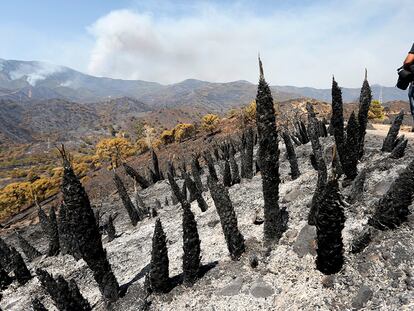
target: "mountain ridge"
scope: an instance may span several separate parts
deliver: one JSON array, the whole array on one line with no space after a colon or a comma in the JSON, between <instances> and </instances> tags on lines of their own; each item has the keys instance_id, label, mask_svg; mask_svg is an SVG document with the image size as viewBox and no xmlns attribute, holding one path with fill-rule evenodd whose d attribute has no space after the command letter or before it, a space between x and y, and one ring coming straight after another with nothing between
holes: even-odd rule
<instances>
[{"instance_id":1,"label":"mountain ridge","mask_svg":"<svg viewBox=\"0 0 414 311\"><path fill-rule=\"evenodd\" d=\"M9 99L17 101L29 101L33 99L48 99L57 98L79 102L96 102L115 97L132 97L154 107L175 107L180 105L203 104L209 108L225 110L233 106L243 105L254 99L256 91L256 84L243 80L224 82L210 82L192 78L171 84L161 84L157 82L151 82L140 80L128 80L103 77L97 77L77 71L68 67L55 65L37 61L0 60L0 99ZM275 100L282 101L295 98L305 97L330 102L330 89L322 89L310 87L300 87L284 85L271 86ZM379 98L381 91L383 101L402 100L407 100L407 93L394 87L389 87L372 84L373 98ZM359 97L360 88L347 88L342 88L344 102L356 102Z\"/></svg>"}]
</instances>

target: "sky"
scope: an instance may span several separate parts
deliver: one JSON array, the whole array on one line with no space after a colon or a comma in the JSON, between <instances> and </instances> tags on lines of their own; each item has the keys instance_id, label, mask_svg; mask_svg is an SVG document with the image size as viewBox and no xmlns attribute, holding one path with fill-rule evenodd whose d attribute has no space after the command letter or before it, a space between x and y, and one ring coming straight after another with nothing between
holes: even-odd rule
<instances>
[{"instance_id":1,"label":"sky","mask_svg":"<svg viewBox=\"0 0 414 311\"><path fill-rule=\"evenodd\" d=\"M413 6L412 0L314 0L213 1L157 0L152 1L138 0L15 0L0 2L0 35L2 39L0 46L0 59L37 60L65 66L93 75L125 79L137 79L168 84L191 78L215 82L226 82L240 80L258 82L258 66L257 57L259 53L263 62L266 80L272 85L290 85L329 88L333 74L340 85L348 87L360 87L367 67L370 82L388 86L396 85L396 72L414 41Z\"/></svg>"}]
</instances>

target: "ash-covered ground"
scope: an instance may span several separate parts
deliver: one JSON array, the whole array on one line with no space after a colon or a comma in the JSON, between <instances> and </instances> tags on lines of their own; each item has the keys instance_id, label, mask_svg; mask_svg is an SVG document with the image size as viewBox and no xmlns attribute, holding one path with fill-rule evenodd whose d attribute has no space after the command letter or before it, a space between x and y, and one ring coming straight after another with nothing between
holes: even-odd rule
<instances>
[{"instance_id":1,"label":"ash-covered ground","mask_svg":"<svg viewBox=\"0 0 414 311\"><path fill-rule=\"evenodd\" d=\"M414 217L397 229L375 233L373 240L365 250L355 255L349 252L352 239L365 227L377 201L386 191L398 174L414 157L410 138L409 147L404 158L396 160L388 158L388 154L380 152L383 137L368 130L365 155L358 169L368 168L363 198L356 204L345 207L346 223L342 232L346 259L343 269L337 275L328 277L316 270L315 227L307 225L308 206L316 186L317 172L312 168L309 158L311 147L310 143L296 148L302 175L292 182L288 174L290 170L283 143L280 143L281 154L280 159L280 207L286 206L289 213L288 229L269 256L265 256L262 246L263 225L252 224L256 214L260 216L263 206L263 199L260 174L231 187L229 191L238 219L239 228L246 241L247 251L238 262L230 260L218 216L209 192L203 194L210 208L202 214L195 201L192 205L192 210L195 214L201 241L202 263L208 266L204 275L191 289L179 284L169 294L151 295L151 310L201 310L205 311L246 310L350 310L354 309L375 310L414 310ZM103 220L111 213L120 213L114 222L119 236L110 243L103 235L103 243L108 253L108 257L118 281L126 290L125 294L110 310L128 311L139 310L143 296L143 285L150 258L152 238L155 220L146 218L135 227L131 225L118 195L114 194L102 207ZM170 201L171 190L167 182L162 181L140 192L146 204L153 205L156 198L162 202L162 209L157 210L167 236L171 278L182 273L182 225L180 204L165 206L165 197ZM69 255L53 257L43 256L28 264L33 276L36 268L41 267L55 275L61 274L67 279L75 279L82 293L96 310L107 310L90 271L83 260L76 261ZM30 300L38 296L49 310L57 310L50 299L35 276L25 286L20 286L15 282L4 291L0 304L2 310L31 310ZM21 233L42 253L47 253L47 241L39 225L31 225ZM328 164L333 143L331 137L322 139ZM252 269L248 260L254 253L259 257L259 266ZM12 234L5 239L19 249L16 237ZM345 197L350 187L340 190Z\"/></svg>"}]
</instances>

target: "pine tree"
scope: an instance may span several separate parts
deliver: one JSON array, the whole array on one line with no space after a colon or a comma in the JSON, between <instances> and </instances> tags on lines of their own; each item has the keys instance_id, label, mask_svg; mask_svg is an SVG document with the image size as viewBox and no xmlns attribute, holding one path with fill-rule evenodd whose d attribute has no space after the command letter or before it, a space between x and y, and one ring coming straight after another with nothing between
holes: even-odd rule
<instances>
[{"instance_id":1,"label":"pine tree","mask_svg":"<svg viewBox=\"0 0 414 311\"><path fill-rule=\"evenodd\" d=\"M393 229L399 226L404 222L407 221L407 216L410 214L409 207L411 205L414 193L414 161L411 161L405 169L394 181L385 195L380 200L377 205L373 216L369 219L368 223L375 228L380 230Z\"/></svg>"},{"instance_id":2,"label":"pine tree","mask_svg":"<svg viewBox=\"0 0 414 311\"><path fill-rule=\"evenodd\" d=\"M197 223L188 203L189 202L184 201L182 205L183 213L182 228L183 226L183 249L184 253L183 258L183 276L184 282L187 286L191 286L197 279L200 265L201 258L200 253L200 241L198 232L197 227Z\"/></svg>"},{"instance_id":3,"label":"pine tree","mask_svg":"<svg viewBox=\"0 0 414 311\"><path fill-rule=\"evenodd\" d=\"M309 134L310 139L312 146L313 153L315 160L315 165L318 172L318 177L316 189L312 199L310 211L308 217L308 222L311 226L315 224L315 215L319 206L319 202L323 194L325 186L327 182L327 171L326 164L324 159L321 145L319 140L318 129L318 121L312 105L311 103L307 103L306 108L308 112Z\"/></svg>"},{"instance_id":4,"label":"pine tree","mask_svg":"<svg viewBox=\"0 0 414 311\"><path fill-rule=\"evenodd\" d=\"M149 277L150 284L151 290L157 293L167 292L170 288L169 269L169 265L168 252L165 233L164 233L160 219L158 218L155 224L154 234L152 240L152 247L150 268Z\"/></svg>"},{"instance_id":5,"label":"pine tree","mask_svg":"<svg viewBox=\"0 0 414 311\"><path fill-rule=\"evenodd\" d=\"M316 265L318 270L327 275L336 273L340 271L344 263L343 252L342 231L344 227L345 219L344 213L340 201L340 197L337 180L330 180L327 184L324 190L323 196L319 203L320 205L316 213L317 243L317 254Z\"/></svg>"},{"instance_id":6,"label":"pine tree","mask_svg":"<svg viewBox=\"0 0 414 311\"><path fill-rule=\"evenodd\" d=\"M275 120L275 113L272 95L269 87L264 78L262 64L259 58L260 76L256 99L256 120L259 144L258 160L259 160L262 178L264 201L264 237L265 243L269 245L278 241L286 229L286 223L282 212L279 208L278 200L279 198L279 185L280 181L279 174L279 162L278 135Z\"/></svg>"},{"instance_id":7,"label":"pine tree","mask_svg":"<svg viewBox=\"0 0 414 311\"><path fill-rule=\"evenodd\" d=\"M106 252L103 248L100 234L88 196L79 180L76 176L64 150L63 145L61 151L63 163L64 172L61 185L61 189L67 213L66 216L70 225L71 234L76 238L80 253L90 269L92 270L94 278L97 283L102 294L108 301L116 301L119 297L119 286L108 261Z\"/></svg>"},{"instance_id":8,"label":"pine tree","mask_svg":"<svg viewBox=\"0 0 414 311\"><path fill-rule=\"evenodd\" d=\"M141 175L133 168L132 167L125 163L123 163L123 166L126 173L128 175L135 180L136 183L143 189L145 189L149 187L150 185L146 178Z\"/></svg>"},{"instance_id":9,"label":"pine tree","mask_svg":"<svg viewBox=\"0 0 414 311\"><path fill-rule=\"evenodd\" d=\"M244 238L242 234L238 230L237 220L236 216L227 188L220 184L210 176L208 178L208 186L209 186L211 195L215 204L218 215L219 215L222 228L227 244L230 255L233 260L238 260L242 254L245 250Z\"/></svg>"},{"instance_id":10,"label":"pine tree","mask_svg":"<svg viewBox=\"0 0 414 311\"><path fill-rule=\"evenodd\" d=\"M367 79L367 73L365 70L365 78L361 89L359 103L358 117L359 131L358 135L359 141L359 159L361 159L364 153L364 142L366 133L366 129L368 121L368 114L370 105L372 100L372 96L371 89L369 83Z\"/></svg>"},{"instance_id":11,"label":"pine tree","mask_svg":"<svg viewBox=\"0 0 414 311\"><path fill-rule=\"evenodd\" d=\"M138 221L142 220L131 200L123 183L119 176L115 173L114 172L113 179L124 206L128 213L131 222L133 226L137 225Z\"/></svg>"},{"instance_id":12,"label":"pine tree","mask_svg":"<svg viewBox=\"0 0 414 311\"><path fill-rule=\"evenodd\" d=\"M282 132L282 137L284 141L286 148L287 156L290 164L291 172L290 174L292 179L293 180L297 179L300 175L301 174L299 169L296 155L294 147L291 140L290 135L286 132Z\"/></svg>"},{"instance_id":13,"label":"pine tree","mask_svg":"<svg viewBox=\"0 0 414 311\"><path fill-rule=\"evenodd\" d=\"M401 110L394 120L383 143L383 145L381 151L388 152L392 152L393 148L394 149L397 138L404 116L404 110Z\"/></svg>"},{"instance_id":14,"label":"pine tree","mask_svg":"<svg viewBox=\"0 0 414 311\"><path fill-rule=\"evenodd\" d=\"M17 233L17 237L19 242L20 247L28 260L31 261L40 256L41 256L41 253L36 249L19 233Z\"/></svg>"}]
</instances>

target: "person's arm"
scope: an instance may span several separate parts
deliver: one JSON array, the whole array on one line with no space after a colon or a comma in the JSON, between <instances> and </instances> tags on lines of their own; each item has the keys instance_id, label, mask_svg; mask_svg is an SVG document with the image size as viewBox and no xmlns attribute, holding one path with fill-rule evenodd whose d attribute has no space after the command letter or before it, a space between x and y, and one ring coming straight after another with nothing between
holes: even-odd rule
<instances>
[{"instance_id":1,"label":"person's arm","mask_svg":"<svg viewBox=\"0 0 414 311\"><path fill-rule=\"evenodd\" d=\"M409 65L414 64L414 43L413 45L405 60L404 59L403 67L407 69Z\"/></svg>"}]
</instances>

